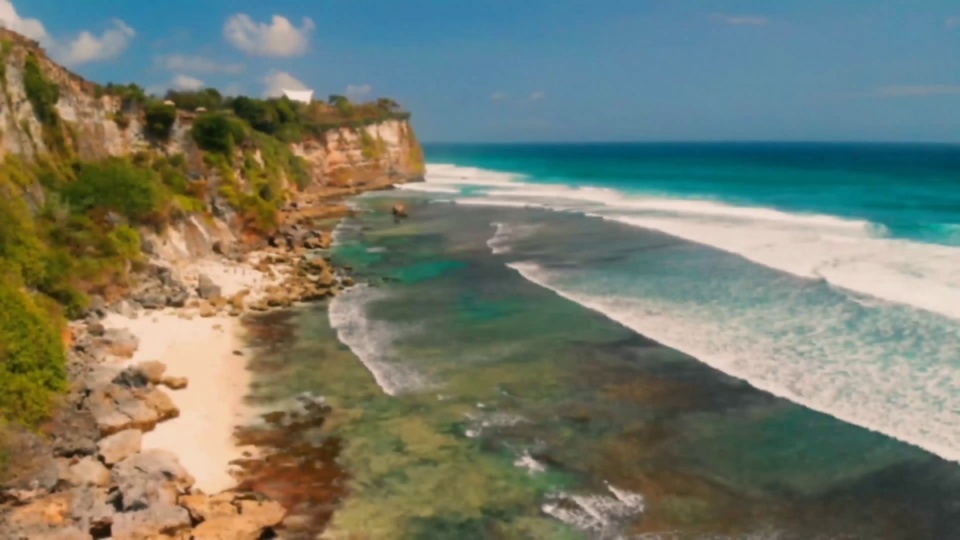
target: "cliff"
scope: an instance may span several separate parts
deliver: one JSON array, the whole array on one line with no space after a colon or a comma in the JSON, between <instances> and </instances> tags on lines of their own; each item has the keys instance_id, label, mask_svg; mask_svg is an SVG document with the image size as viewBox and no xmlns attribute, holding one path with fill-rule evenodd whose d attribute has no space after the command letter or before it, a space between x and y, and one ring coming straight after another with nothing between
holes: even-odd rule
<instances>
[{"instance_id":1,"label":"cliff","mask_svg":"<svg viewBox=\"0 0 960 540\"><path fill-rule=\"evenodd\" d=\"M86 316L93 304L144 292L144 276L160 267L171 271L188 265L194 258L214 254L237 255L251 247L282 244L302 250L322 246L314 219L343 215L347 208L332 201L350 194L423 178L423 155L408 116L389 99L367 104L297 104L283 100L229 99L205 90L217 100L210 106L176 106L144 95L137 86L102 86L86 80L52 61L36 42L0 28L0 309L0 430L6 421L34 425L45 417L50 396L66 386L65 351L56 337L65 334L65 319Z\"/></svg>"},{"instance_id":2,"label":"cliff","mask_svg":"<svg viewBox=\"0 0 960 540\"><path fill-rule=\"evenodd\" d=\"M0 73L4 94L0 109L0 156L12 154L30 159L53 152L42 112L38 111L28 94L26 70L30 57L35 58L43 75L58 88L55 110L61 122L67 148L80 159L89 160L133 155L138 152L156 152L167 155L185 152L188 163L197 162L198 149L191 139L191 128L198 114L179 110L168 140L160 141L146 132L143 107L126 102L120 96L106 95L100 86L86 80L52 61L36 43L13 32L0 28L1 58ZM424 173L422 151L409 121L393 119L359 125L344 118L343 126L332 126L321 133L307 134L290 145L295 154L306 160L311 176L310 188L332 185L361 187L365 183L386 177L398 182L419 179Z\"/></svg>"}]
</instances>

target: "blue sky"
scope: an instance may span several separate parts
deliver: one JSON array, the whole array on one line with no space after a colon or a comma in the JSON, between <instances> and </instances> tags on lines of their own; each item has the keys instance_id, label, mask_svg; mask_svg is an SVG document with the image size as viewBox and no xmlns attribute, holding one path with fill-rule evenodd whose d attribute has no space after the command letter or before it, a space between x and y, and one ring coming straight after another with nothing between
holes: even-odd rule
<instances>
[{"instance_id":1,"label":"blue sky","mask_svg":"<svg viewBox=\"0 0 960 540\"><path fill-rule=\"evenodd\" d=\"M411 109L420 138L431 141L775 140L960 141L960 1L808 0L777 1L669 0L167 0L160 2L109 0L0 0L0 21L40 40L52 54L86 77L100 82L132 80L152 89L202 84L253 95L299 82L323 95L348 92L357 97L390 95Z\"/></svg>"}]
</instances>

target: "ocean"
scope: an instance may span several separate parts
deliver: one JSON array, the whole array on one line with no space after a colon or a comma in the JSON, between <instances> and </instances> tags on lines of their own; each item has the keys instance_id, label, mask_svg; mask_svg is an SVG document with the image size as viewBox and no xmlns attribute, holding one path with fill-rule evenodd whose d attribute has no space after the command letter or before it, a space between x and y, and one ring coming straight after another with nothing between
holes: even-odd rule
<instances>
[{"instance_id":1,"label":"ocean","mask_svg":"<svg viewBox=\"0 0 960 540\"><path fill-rule=\"evenodd\" d=\"M412 538L607 538L960 539L960 169L960 148L954 146L802 144L594 144L586 145L431 145L426 181L355 199L356 216L339 224L332 256L351 266L360 284L324 306L249 321L254 333L272 336L257 348L255 404L270 408L294 407L292 396L323 397L323 425L289 432L276 448L302 458L312 447L340 472L299 479L331 497L299 497L301 514L323 513L327 537ZM388 209L399 200L409 208L410 218L395 222Z\"/></svg>"}]
</instances>

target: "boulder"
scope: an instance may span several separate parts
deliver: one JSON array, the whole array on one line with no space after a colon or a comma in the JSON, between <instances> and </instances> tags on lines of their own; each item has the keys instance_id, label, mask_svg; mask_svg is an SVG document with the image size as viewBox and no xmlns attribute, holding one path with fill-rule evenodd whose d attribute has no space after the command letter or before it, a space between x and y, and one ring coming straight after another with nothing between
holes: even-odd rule
<instances>
[{"instance_id":1,"label":"boulder","mask_svg":"<svg viewBox=\"0 0 960 540\"><path fill-rule=\"evenodd\" d=\"M167 451L154 449L135 454L115 464L111 472L111 478L121 496L120 507L125 511L138 510L155 506L175 505L179 496L193 485L194 479L179 462L174 454Z\"/></svg>"},{"instance_id":2,"label":"boulder","mask_svg":"<svg viewBox=\"0 0 960 540\"><path fill-rule=\"evenodd\" d=\"M199 309L199 313L200 317L205 318L209 318L215 316L217 312L215 307L208 302L204 302Z\"/></svg>"},{"instance_id":3,"label":"boulder","mask_svg":"<svg viewBox=\"0 0 960 540\"><path fill-rule=\"evenodd\" d=\"M151 430L157 422L178 416L179 410L166 393L155 387L130 387L119 384L111 383L93 389L86 401L101 436L105 436L129 429Z\"/></svg>"},{"instance_id":4,"label":"boulder","mask_svg":"<svg viewBox=\"0 0 960 540\"><path fill-rule=\"evenodd\" d=\"M141 450L142 442L142 432L137 429L128 429L103 438L97 444L100 456L104 463L108 465L112 465L121 461L137 453Z\"/></svg>"},{"instance_id":5,"label":"boulder","mask_svg":"<svg viewBox=\"0 0 960 540\"><path fill-rule=\"evenodd\" d=\"M136 299L143 308L153 310L160 309L166 306L168 302L168 298L164 294L157 292L147 292L137 296Z\"/></svg>"},{"instance_id":6,"label":"boulder","mask_svg":"<svg viewBox=\"0 0 960 540\"><path fill-rule=\"evenodd\" d=\"M230 305L235 309L242 310L244 306L245 299L251 292L247 289L243 289L231 297L229 301Z\"/></svg>"},{"instance_id":7,"label":"boulder","mask_svg":"<svg viewBox=\"0 0 960 540\"><path fill-rule=\"evenodd\" d=\"M201 493L186 495L180 497L179 504L188 509L191 516L195 521L204 521L213 519L234 517L239 514L237 507L233 503L233 499L235 495L231 493L223 493L211 496Z\"/></svg>"},{"instance_id":8,"label":"boulder","mask_svg":"<svg viewBox=\"0 0 960 540\"><path fill-rule=\"evenodd\" d=\"M133 368L141 373L148 382L155 384L159 384L163 379L164 374L166 370L166 365L161 362L153 360L155 361L146 361L136 364Z\"/></svg>"},{"instance_id":9,"label":"boulder","mask_svg":"<svg viewBox=\"0 0 960 540\"><path fill-rule=\"evenodd\" d=\"M187 301L189 298L189 293L184 290L178 290L170 294L167 298L167 305L171 307L180 308L185 306Z\"/></svg>"},{"instance_id":10,"label":"boulder","mask_svg":"<svg viewBox=\"0 0 960 540\"><path fill-rule=\"evenodd\" d=\"M221 296L221 288L213 282L211 278L204 274L200 274L198 280L198 293L201 298L210 300Z\"/></svg>"},{"instance_id":11,"label":"boulder","mask_svg":"<svg viewBox=\"0 0 960 540\"><path fill-rule=\"evenodd\" d=\"M55 456L62 457L68 457L92 455L96 453L96 440L99 434L95 420L89 409L84 405L71 405L60 409L54 417L51 429L52 450Z\"/></svg>"},{"instance_id":12,"label":"boulder","mask_svg":"<svg viewBox=\"0 0 960 540\"><path fill-rule=\"evenodd\" d=\"M158 388L154 387L145 391L141 397L144 403L155 411L158 417L158 421L162 421L168 419L178 417L180 413L179 409L175 404L167 393Z\"/></svg>"},{"instance_id":13,"label":"boulder","mask_svg":"<svg viewBox=\"0 0 960 540\"><path fill-rule=\"evenodd\" d=\"M408 216L406 208L404 204L400 203L395 203L391 208L391 212L395 218L405 218Z\"/></svg>"},{"instance_id":14,"label":"boulder","mask_svg":"<svg viewBox=\"0 0 960 540\"><path fill-rule=\"evenodd\" d=\"M112 328L106 330L102 336L98 338L97 343L109 354L125 358L131 357L138 347L139 341L137 337L130 330L123 328Z\"/></svg>"},{"instance_id":15,"label":"boulder","mask_svg":"<svg viewBox=\"0 0 960 540\"><path fill-rule=\"evenodd\" d=\"M136 314L136 308L130 301L126 300L120 300L110 306L110 310L115 313L127 318L134 318Z\"/></svg>"},{"instance_id":16,"label":"boulder","mask_svg":"<svg viewBox=\"0 0 960 540\"><path fill-rule=\"evenodd\" d=\"M196 527L193 532L193 540L256 540L263 537L265 530L277 526L283 519L286 513L283 507L274 501L239 501L239 514L213 516L205 520Z\"/></svg>"},{"instance_id":17,"label":"boulder","mask_svg":"<svg viewBox=\"0 0 960 540\"><path fill-rule=\"evenodd\" d=\"M110 481L110 473L105 466L93 457L86 457L67 468L66 473L62 479L70 485L79 487L86 486L95 486L104 487L108 485Z\"/></svg>"},{"instance_id":18,"label":"boulder","mask_svg":"<svg viewBox=\"0 0 960 540\"><path fill-rule=\"evenodd\" d=\"M11 509L4 514L0 514L0 538L21 539L48 538L65 539L92 539L95 532L97 537L102 538L101 532L107 530L113 522L115 512L106 489L88 486L62 491Z\"/></svg>"},{"instance_id":19,"label":"boulder","mask_svg":"<svg viewBox=\"0 0 960 540\"><path fill-rule=\"evenodd\" d=\"M191 526L191 522L189 514L186 509L170 504L161 504L145 509L117 514L114 519L111 534L112 540L158 540L165 537L185 537Z\"/></svg>"},{"instance_id":20,"label":"boulder","mask_svg":"<svg viewBox=\"0 0 960 540\"><path fill-rule=\"evenodd\" d=\"M98 337L105 335L106 330L103 324L98 320L87 320L87 331L90 335Z\"/></svg>"},{"instance_id":21,"label":"boulder","mask_svg":"<svg viewBox=\"0 0 960 540\"><path fill-rule=\"evenodd\" d=\"M168 377L164 377L161 383L171 389L176 390L185 389L188 385L188 379L184 377L166 376Z\"/></svg>"}]
</instances>

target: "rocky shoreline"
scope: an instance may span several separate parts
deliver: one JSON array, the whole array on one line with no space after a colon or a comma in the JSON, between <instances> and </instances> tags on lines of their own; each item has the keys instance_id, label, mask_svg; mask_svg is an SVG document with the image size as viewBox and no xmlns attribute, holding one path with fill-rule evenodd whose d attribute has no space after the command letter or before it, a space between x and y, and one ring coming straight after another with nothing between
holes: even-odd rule
<instances>
[{"instance_id":1,"label":"rocky shoreline","mask_svg":"<svg viewBox=\"0 0 960 540\"><path fill-rule=\"evenodd\" d=\"M181 421L181 410L174 399L192 385L188 373L168 373L168 366L156 359L138 360L145 331L153 341L165 341L168 336L156 334L175 327L165 323L174 319L194 325L207 318L218 333L245 313L266 311L329 298L353 284L347 269L335 267L321 252L331 246L331 232L318 229L318 221L342 217L350 210L327 197L316 196L290 204L278 232L248 250L214 244L214 256L176 265L154 255L138 280L138 286L125 298L108 305L96 297L85 319L70 323L68 355L71 389L41 434L17 430L8 466L16 475L0 484L0 537L14 539L54 538L63 539L252 539L276 537L282 533L286 508L245 487L206 493L183 464L182 441L151 449L144 442L169 422ZM192 440L193 452L204 452L203 441ZM246 466L257 457L244 452ZM148 328L138 335L129 328ZM205 362L202 356L189 361Z\"/></svg>"}]
</instances>

